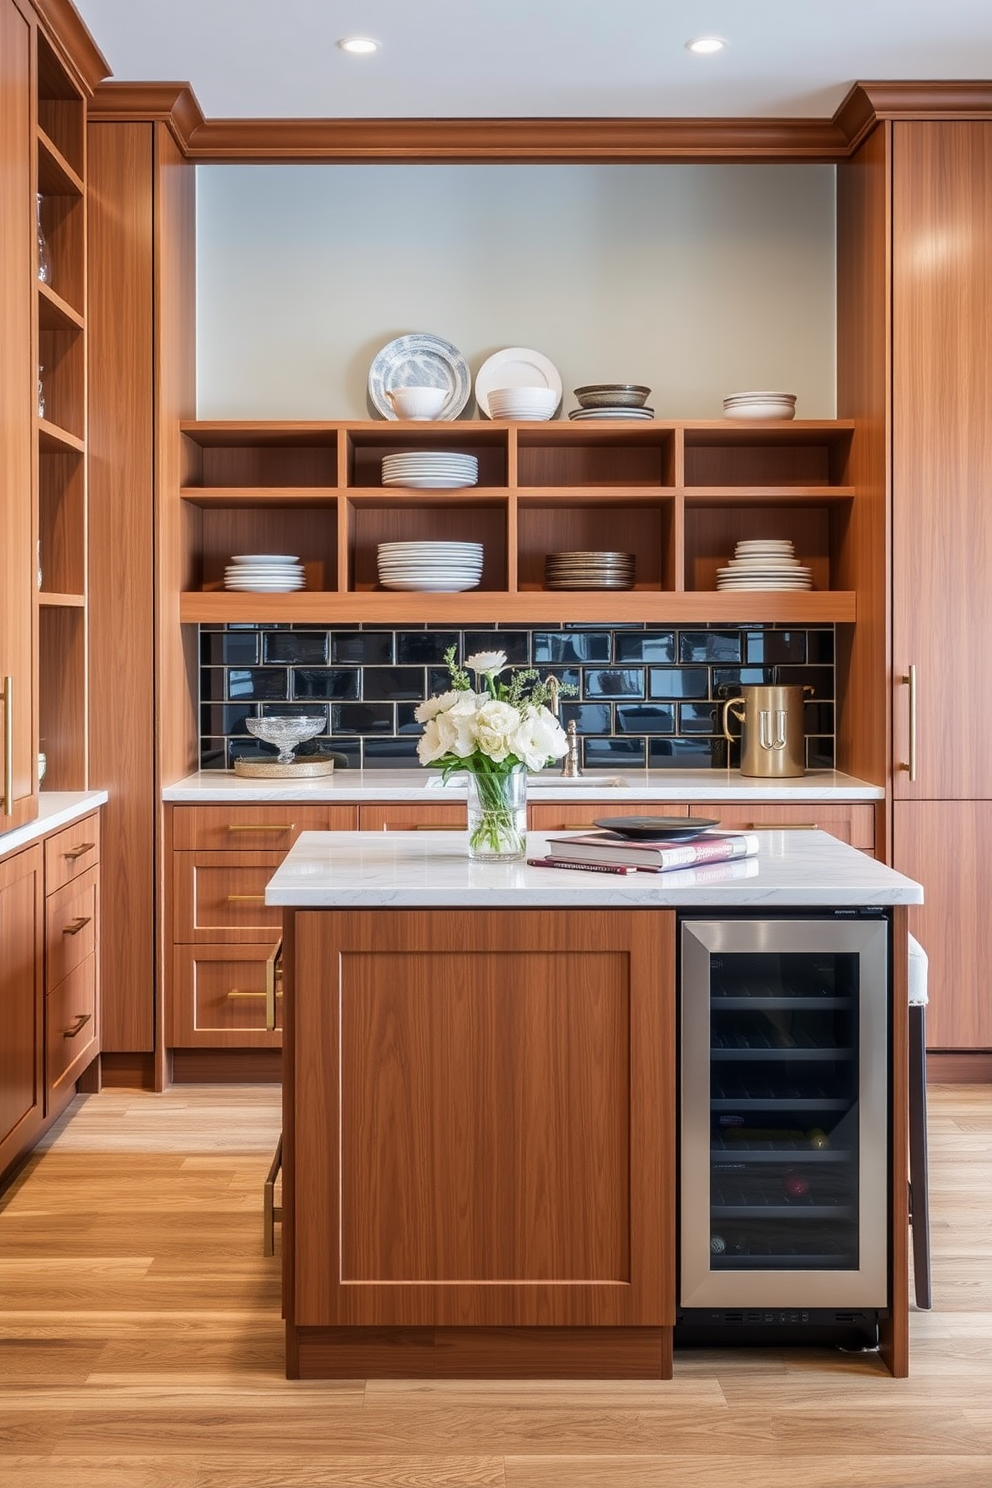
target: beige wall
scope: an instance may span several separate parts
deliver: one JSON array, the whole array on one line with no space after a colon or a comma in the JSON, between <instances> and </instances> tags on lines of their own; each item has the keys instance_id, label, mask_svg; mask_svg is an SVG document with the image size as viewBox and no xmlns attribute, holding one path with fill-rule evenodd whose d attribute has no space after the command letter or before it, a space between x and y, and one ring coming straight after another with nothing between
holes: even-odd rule
<instances>
[{"instance_id":1,"label":"beige wall","mask_svg":"<svg viewBox=\"0 0 992 1488\"><path fill-rule=\"evenodd\" d=\"M819 166L272 166L211 166L198 168L198 411L200 417L364 418L368 367L377 350L399 334L427 330L456 344L474 373L489 354L510 344L535 348L554 361L564 381L566 410L575 404L569 391L580 382L619 380L648 383L659 417L719 417L724 394L752 387L795 391L799 417L835 416L834 168Z\"/></svg>"}]
</instances>

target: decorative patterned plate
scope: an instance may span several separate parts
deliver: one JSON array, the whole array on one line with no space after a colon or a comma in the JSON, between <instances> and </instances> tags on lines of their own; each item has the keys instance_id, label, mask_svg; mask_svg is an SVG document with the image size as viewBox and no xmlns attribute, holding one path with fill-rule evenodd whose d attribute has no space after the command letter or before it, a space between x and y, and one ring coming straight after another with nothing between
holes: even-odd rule
<instances>
[{"instance_id":1,"label":"decorative patterned plate","mask_svg":"<svg viewBox=\"0 0 992 1488\"><path fill-rule=\"evenodd\" d=\"M368 392L374 407L386 419L396 421L398 417L384 393L401 387L420 386L443 388L449 395L437 418L441 420L454 419L465 408L471 389L471 376L467 362L455 346L439 337L425 333L413 333L398 338L384 346L373 359L368 376Z\"/></svg>"}]
</instances>

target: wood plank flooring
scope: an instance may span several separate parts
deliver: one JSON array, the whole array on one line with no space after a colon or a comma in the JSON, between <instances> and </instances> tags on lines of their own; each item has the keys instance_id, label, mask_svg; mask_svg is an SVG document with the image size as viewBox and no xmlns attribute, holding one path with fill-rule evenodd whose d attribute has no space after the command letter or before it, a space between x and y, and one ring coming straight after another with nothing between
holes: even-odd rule
<instances>
[{"instance_id":1,"label":"wood plank flooring","mask_svg":"<svg viewBox=\"0 0 992 1488\"><path fill-rule=\"evenodd\" d=\"M0 1479L6 1488L556 1488L883 1488L991 1488L992 1467L992 1086L945 1086L929 1093L934 1311L912 1316L912 1377L893 1382L873 1357L814 1351L677 1352L674 1381L654 1383L287 1382L283 1376L278 1259L262 1258L262 1184L279 1131L278 1091L271 1087L181 1087L161 1096L116 1092L78 1099L0 1204L3 1416L0 1425Z\"/></svg>"}]
</instances>

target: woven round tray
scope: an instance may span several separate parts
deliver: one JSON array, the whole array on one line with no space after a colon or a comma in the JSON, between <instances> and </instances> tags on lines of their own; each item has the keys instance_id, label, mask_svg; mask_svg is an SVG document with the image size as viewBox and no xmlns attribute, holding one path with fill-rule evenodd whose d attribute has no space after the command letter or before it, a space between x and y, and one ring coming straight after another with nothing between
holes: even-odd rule
<instances>
[{"instance_id":1,"label":"woven round tray","mask_svg":"<svg viewBox=\"0 0 992 1488\"><path fill-rule=\"evenodd\" d=\"M259 778L303 778L329 775L334 771L335 761L326 759L315 758L296 761L288 764L281 764L276 761L263 761L236 759L234 768L236 775Z\"/></svg>"}]
</instances>

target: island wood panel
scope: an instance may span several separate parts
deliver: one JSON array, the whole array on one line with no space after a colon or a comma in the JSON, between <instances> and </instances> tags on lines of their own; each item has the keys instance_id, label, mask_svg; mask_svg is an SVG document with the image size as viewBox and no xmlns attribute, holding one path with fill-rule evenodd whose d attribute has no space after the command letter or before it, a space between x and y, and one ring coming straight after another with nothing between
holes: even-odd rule
<instances>
[{"instance_id":1,"label":"island wood panel","mask_svg":"<svg viewBox=\"0 0 992 1488\"><path fill-rule=\"evenodd\" d=\"M291 1204L290 1328L604 1326L668 1328L674 1321L674 1062L662 1052L674 1048L674 917L634 912L295 912L290 977L291 1074L287 1087L287 1202Z\"/></svg>"},{"instance_id":2,"label":"island wood panel","mask_svg":"<svg viewBox=\"0 0 992 1488\"><path fill-rule=\"evenodd\" d=\"M893 394L893 792L897 799L992 799L992 701L984 683L989 661L988 595L992 590L992 530L987 511L992 446L992 120L969 122L900 122L893 126L893 220L892 224ZM916 669L917 768L915 781L908 778L910 693L903 680L912 664Z\"/></svg>"},{"instance_id":3,"label":"island wood panel","mask_svg":"<svg viewBox=\"0 0 992 1488\"><path fill-rule=\"evenodd\" d=\"M992 1051L992 1000L989 995L992 937L987 885L990 835L992 831L992 801L897 801L893 803L893 861L897 868L924 885L924 904L909 908L909 925L929 957L927 1027L927 1044L938 1050Z\"/></svg>"},{"instance_id":4,"label":"island wood panel","mask_svg":"<svg viewBox=\"0 0 992 1488\"><path fill-rule=\"evenodd\" d=\"M0 861L0 1019L3 1025L0 1040L0 1174L32 1144L42 1130L44 1113L44 983L43 852L39 844Z\"/></svg>"}]
</instances>

